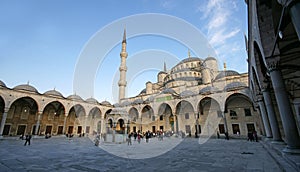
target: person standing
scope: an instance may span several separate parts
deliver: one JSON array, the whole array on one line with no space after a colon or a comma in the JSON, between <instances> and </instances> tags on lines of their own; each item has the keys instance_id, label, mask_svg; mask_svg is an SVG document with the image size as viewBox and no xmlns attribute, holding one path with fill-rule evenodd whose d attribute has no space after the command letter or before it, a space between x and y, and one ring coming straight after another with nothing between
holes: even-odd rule
<instances>
[{"instance_id":1,"label":"person standing","mask_svg":"<svg viewBox=\"0 0 300 172\"><path fill-rule=\"evenodd\" d=\"M128 135L127 142L128 140L128 145L132 145L131 139L132 133L129 133Z\"/></svg>"},{"instance_id":2,"label":"person standing","mask_svg":"<svg viewBox=\"0 0 300 172\"><path fill-rule=\"evenodd\" d=\"M24 145L25 147L28 142L28 145L30 145L31 135L29 134L27 134L25 140L26 140Z\"/></svg>"}]
</instances>

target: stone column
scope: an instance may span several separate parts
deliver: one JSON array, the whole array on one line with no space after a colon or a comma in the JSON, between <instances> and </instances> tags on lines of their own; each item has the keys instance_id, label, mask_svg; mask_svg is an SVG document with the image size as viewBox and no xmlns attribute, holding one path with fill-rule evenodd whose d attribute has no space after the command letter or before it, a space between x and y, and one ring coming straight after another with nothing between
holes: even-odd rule
<instances>
[{"instance_id":1,"label":"stone column","mask_svg":"<svg viewBox=\"0 0 300 172\"><path fill-rule=\"evenodd\" d=\"M262 95L258 95L258 99L257 101L259 106L260 112L262 119L264 127L264 128L266 135L267 138L272 138L272 135L270 126L268 117L266 113L265 106L262 99Z\"/></svg>"},{"instance_id":2,"label":"stone column","mask_svg":"<svg viewBox=\"0 0 300 172\"><path fill-rule=\"evenodd\" d=\"M280 132L278 122L276 118L276 117L273 105L271 99L269 91L265 85L262 91L265 104L265 105L267 112L269 120L272 133L273 139L273 141L282 141Z\"/></svg>"},{"instance_id":3,"label":"stone column","mask_svg":"<svg viewBox=\"0 0 300 172\"><path fill-rule=\"evenodd\" d=\"M179 115L176 115L178 128L178 132L181 131L180 126L181 120L180 122L181 118L181 114L177 114Z\"/></svg>"},{"instance_id":4,"label":"stone column","mask_svg":"<svg viewBox=\"0 0 300 172\"><path fill-rule=\"evenodd\" d=\"M104 133L103 132L104 123L104 119L101 119L101 123L100 134ZM98 129L97 128L97 130L98 130Z\"/></svg>"},{"instance_id":5,"label":"stone column","mask_svg":"<svg viewBox=\"0 0 300 172\"><path fill-rule=\"evenodd\" d=\"M224 111L222 111L222 115L224 120L224 124L225 134L227 132L229 135L228 131L228 127L227 122L226 115Z\"/></svg>"},{"instance_id":6,"label":"stone column","mask_svg":"<svg viewBox=\"0 0 300 172\"><path fill-rule=\"evenodd\" d=\"M4 110L4 114L3 112L0 128L0 138L4 137L2 136L4 128L6 121L7 115L9 108L5 108Z\"/></svg>"},{"instance_id":7,"label":"stone column","mask_svg":"<svg viewBox=\"0 0 300 172\"><path fill-rule=\"evenodd\" d=\"M34 133L36 135L38 135L38 133L40 126L40 121L42 116L42 112L38 112L38 117L35 130Z\"/></svg>"},{"instance_id":8,"label":"stone column","mask_svg":"<svg viewBox=\"0 0 300 172\"><path fill-rule=\"evenodd\" d=\"M66 113L65 112L64 120L63 129L63 133L66 134L66 123L68 114Z\"/></svg>"},{"instance_id":9,"label":"stone column","mask_svg":"<svg viewBox=\"0 0 300 172\"><path fill-rule=\"evenodd\" d=\"M287 149L284 150L289 153L289 150L294 149L300 149L300 139L297 128L296 123L291 107L290 101L287 93L285 87L283 79L281 72L278 68L279 64L279 60L271 60L273 61L268 61L268 66L271 79L278 107L280 114L285 135L285 141L287 145Z\"/></svg>"},{"instance_id":10,"label":"stone column","mask_svg":"<svg viewBox=\"0 0 300 172\"><path fill-rule=\"evenodd\" d=\"M174 127L174 132L177 133L178 132L177 123L177 116L175 115L173 116L174 120L173 127L174 125L173 129Z\"/></svg>"}]
</instances>

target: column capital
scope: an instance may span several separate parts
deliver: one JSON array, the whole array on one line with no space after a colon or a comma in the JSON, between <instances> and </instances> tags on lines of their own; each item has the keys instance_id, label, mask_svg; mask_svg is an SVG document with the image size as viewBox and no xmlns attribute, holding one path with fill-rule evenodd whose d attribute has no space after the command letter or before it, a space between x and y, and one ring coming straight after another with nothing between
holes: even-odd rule
<instances>
[{"instance_id":1,"label":"column capital","mask_svg":"<svg viewBox=\"0 0 300 172\"><path fill-rule=\"evenodd\" d=\"M271 72L275 70L279 70L279 64L280 58L278 57L274 57L266 60L268 61L265 63L267 63L268 71L269 72Z\"/></svg>"},{"instance_id":2,"label":"column capital","mask_svg":"<svg viewBox=\"0 0 300 172\"><path fill-rule=\"evenodd\" d=\"M261 94L257 94L256 97L256 102L260 102L263 101L263 95Z\"/></svg>"}]
</instances>

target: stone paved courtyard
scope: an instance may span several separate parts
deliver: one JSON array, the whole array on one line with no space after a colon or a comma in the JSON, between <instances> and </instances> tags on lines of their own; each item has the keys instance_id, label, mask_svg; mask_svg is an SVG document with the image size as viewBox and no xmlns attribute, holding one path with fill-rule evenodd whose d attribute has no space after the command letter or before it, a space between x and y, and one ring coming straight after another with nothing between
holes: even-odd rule
<instances>
[{"instance_id":1,"label":"stone paved courtyard","mask_svg":"<svg viewBox=\"0 0 300 172\"><path fill-rule=\"evenodd\" d=\"M273 171L282 171L276 162L263 147L259 142L248 142L245 140L237 140L211 139L203 144L198 144L198 140L193 138L188 138L183 140L179 144L169 151L156 157L141 159L134 159L124 158L113 155L98 147L88 138L76 138L70 139L63 137L53 138L48 139L34 138L30 146L23 146L25 140L11 139L4 139L0 140L0 171L94 171ZM165 138L164 141L159 141L153 138L148 144L143 141L139 144L134 141L132 147L125 144L107 144L102 145L106 149L114 151L129 152L143 154L155 154L150 150L166 147L172 143L174 138Z\"/></svg>"}]
</instances>

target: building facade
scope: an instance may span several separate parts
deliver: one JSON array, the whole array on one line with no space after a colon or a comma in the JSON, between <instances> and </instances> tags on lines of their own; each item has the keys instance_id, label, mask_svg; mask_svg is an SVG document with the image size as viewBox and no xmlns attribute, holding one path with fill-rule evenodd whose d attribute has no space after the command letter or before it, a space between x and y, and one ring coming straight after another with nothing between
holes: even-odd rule
<instances>
[{"instance_id":1,"label":"building facade","mask_svg":"<svg viewBox=\"0 0 300 172\"><path fill-rule=\"evenodd\" d=\"M233 136L244 136L255 131L259 134L265 134L259 113L255 105L252 101L253 98L248 86L248 73L239 74L235 71L226 69L226 65L224 63L224 69L219 70L217 60L213 57L200 58L198 57L191 57L189 53L187 58L181 61L175 66L168 70L165 63L164 68L157 76L157 83L146 82L144 90L134 97L125 98L126 76L127 67L126 62L127 53L126 48L127 44L125 31L122 43L121 57L120 76L119 86L120 88L119 102L112 105L106 101L100 103L92 97L84 101L79 95L73 95L65 97L56 90L51 90L42 94L38 92L36 88L28 84L20 85L13 88L7 88L4 82L0 81L0 111L1 123L0 130L1 136L12 136L30 133L40 135L50 134L54 135L69 134L80 134L84 133L88 134L117 132L121 134L129 132L142 132L149 131L154 132L161 131L175 133L179 132L191 135L197 135L210 136L227 132Z\"/></svg>"},{"instance_id":2,"label":"building facade","mask_svg":"<svg viewBox=\"0 0 300 172\"><path fill-rule=\"evenodd\" d=\"M300 77L300 58L299 60L300 52L300 2L296 0L250 0L245 2L248 4L248 40L249 84L253 100L260 111L266 136L276 142L284 142L287 146L284 152L299 152L300 144L299 130L300 124L300 98Z\"/></svg>"}]
</instances>

